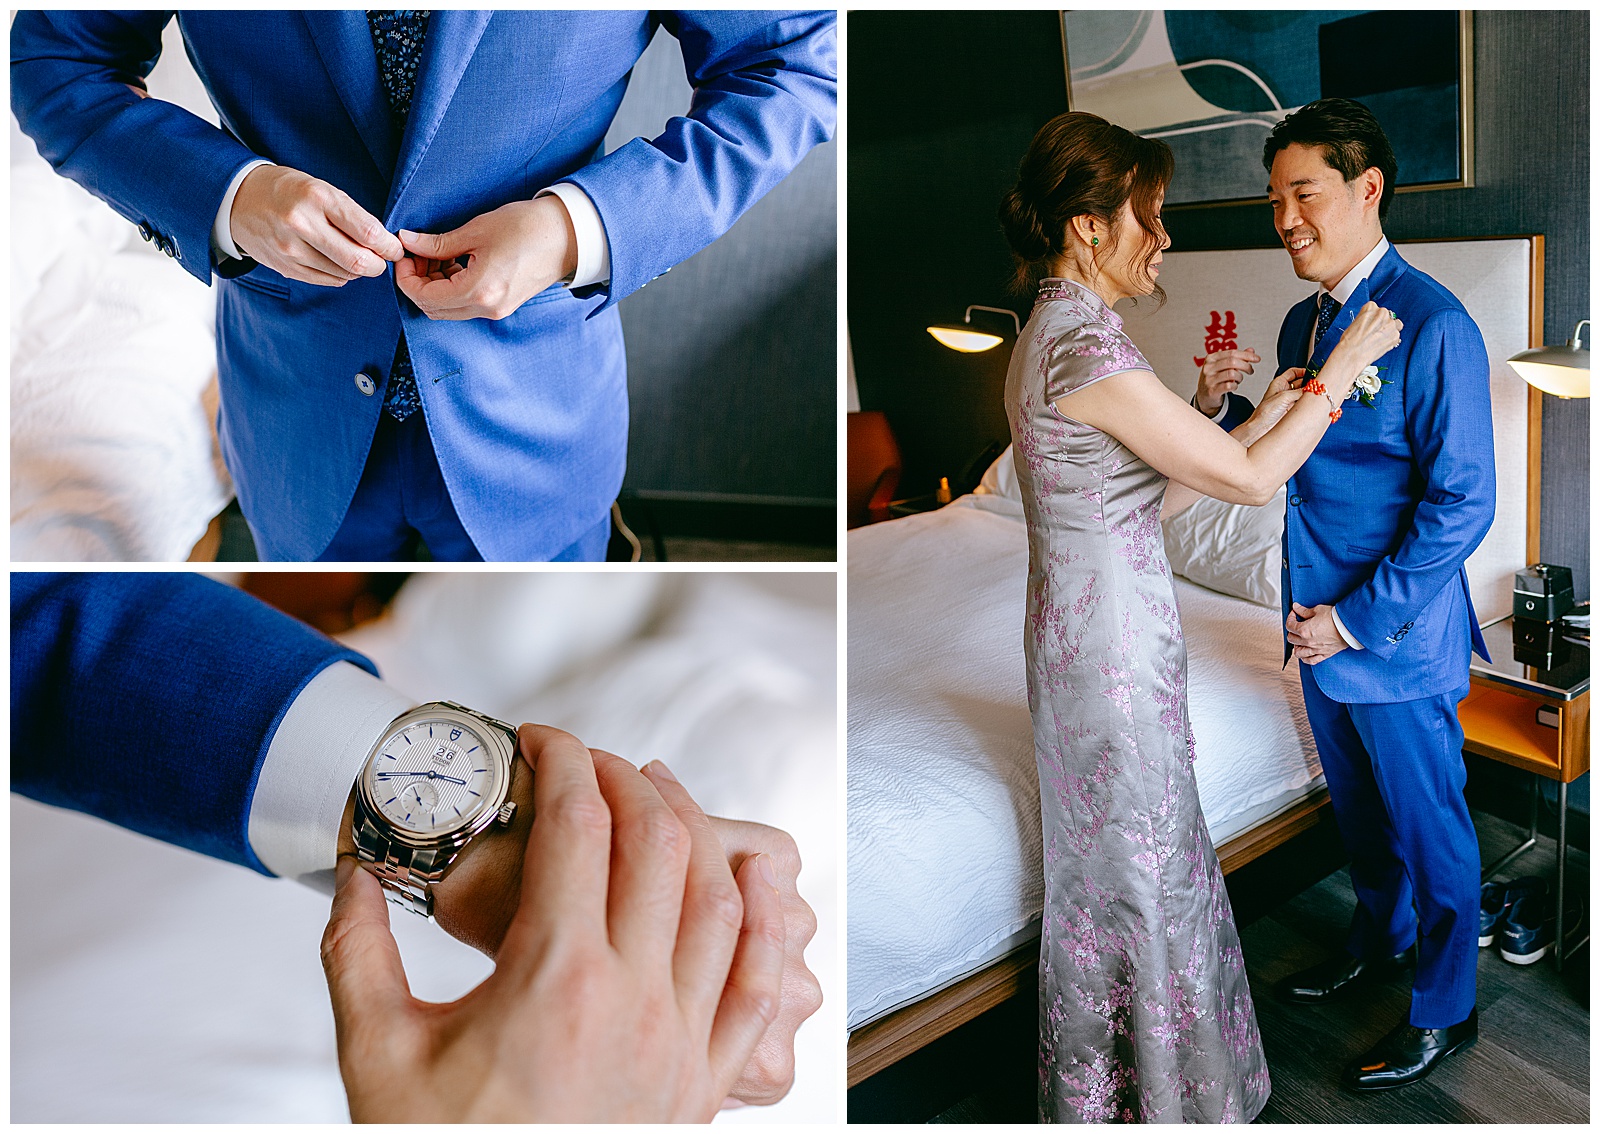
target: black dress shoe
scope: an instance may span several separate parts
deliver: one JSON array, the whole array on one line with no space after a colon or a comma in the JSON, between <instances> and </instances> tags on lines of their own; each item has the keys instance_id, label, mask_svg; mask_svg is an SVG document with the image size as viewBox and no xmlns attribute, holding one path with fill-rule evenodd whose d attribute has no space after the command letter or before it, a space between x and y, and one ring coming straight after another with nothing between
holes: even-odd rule
<instances>
[{"instance_id":1,"label":"black dress shoe","mask_svg":"<svg viewBox=\"0 0 1600 1134\"><path fill-rule=\"evenodd\" d=\"M1368 961L1344 953L1286 978L1276 986L1277 995L1283 1001L1302 1004L1325 1003L1355 988L1385 983L1416 965L1415 945L1391 957Z\"/></svg>"},{"instance_id":2,"label":"black dress shoe","mask_svg":"<svg viewBox=\"0 0 1600 1134\"><path fill-rule=\"evenodd\" d=\"M1454 1052L1471 1047L1478 1039L1478 1019L1475 1008L1465 1021L1445 1028L1423 1029L1404 1023L1392 1031L1369 1052L1346 1068L1342 1085L1353 1091L1373 1091L1397 1088L1424 1079L1441 1062Z\"/></svg>"}]
</instances>

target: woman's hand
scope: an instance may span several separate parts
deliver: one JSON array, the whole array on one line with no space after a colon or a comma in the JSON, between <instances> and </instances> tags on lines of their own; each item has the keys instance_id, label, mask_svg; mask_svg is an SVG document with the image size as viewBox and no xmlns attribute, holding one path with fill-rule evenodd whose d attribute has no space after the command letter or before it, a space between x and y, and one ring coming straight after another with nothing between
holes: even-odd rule
<instances>
[{"instance_id":1,"label":"woman's hand","mask_svg":"<svg viewBox=\"0 0 1600 1134\"><path fill-rule=\"evenodd\" d=\"M1389 311L1369 301L1359 311L1345 330L1318 377L1339 383L1344 388L1330 391L1336 405L1344 399L1360 372L1399 345L1403 323Z\"/></svg>"},{"instance_id":2,"label":"woman's hand","mask_svg":"<svg viewBox=\"0 0 1600 1134\"><path fill-rule=\"evenodd\" d=\"M1232 435L1248 445L1275 426L1303 395L1301 384L1306 369L1300 367L1291 367L1273 379L1260 402L1247 422L1234 430Z\"/></svg>"},{"instance_id":3,"label":"woman's hand","mask_svg":"<svg viewBox=\"0 0 1600 1134\"><path fill-rule=\"evenodd\" d=\"M777 1013L784 958L783 915L766 856L756 854L733 874L702 812L679 786L646 778L620 758L591 750L558 730L524 724L519 732L524 755L534 767L534 815L522 877L521 900L500 948L493 975L452 1004L427 1004L411 998L378 881L346 855L322 952L336 1023L341 1071L355 1121L706 1121L716 1112Z\"/></svg>"}]
</instances>

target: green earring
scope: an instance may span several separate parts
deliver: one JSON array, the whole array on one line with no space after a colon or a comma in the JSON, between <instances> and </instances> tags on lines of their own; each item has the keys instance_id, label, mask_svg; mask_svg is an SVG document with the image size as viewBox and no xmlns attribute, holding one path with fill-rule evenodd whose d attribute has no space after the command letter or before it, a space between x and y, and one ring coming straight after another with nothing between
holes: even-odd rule
<instances>
[{"instance_id":1,"label":"green earring","mask_svg":"<svg viewBox=\"0 0 1600 1134\"><path fill-rule=\"evenodd\" d=\"M1099 238L1095 237L1091 239L1091 245L1098 247L1098 239Z\"/></svg>"}]
</instances>

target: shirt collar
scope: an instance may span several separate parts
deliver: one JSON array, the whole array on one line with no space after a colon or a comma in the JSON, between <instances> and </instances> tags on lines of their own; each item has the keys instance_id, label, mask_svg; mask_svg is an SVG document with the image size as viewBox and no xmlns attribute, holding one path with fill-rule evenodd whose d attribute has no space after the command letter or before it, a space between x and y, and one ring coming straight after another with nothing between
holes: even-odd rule
<instances>
[{"instance_id":1,"label":"shirt collar","mask_svg":"<svg viewBox=\"0 0 1600 1134\"><path fill-rule=\"evenodd\" d=\"M1377 245L1343 277L1331 291L1319 291L1318 304L1321 294L1330 294L1342 307L1349 299L1360 283L1369 276L1391 246L1386 237L1381 236Z\"/></svg>"}]
</instances>

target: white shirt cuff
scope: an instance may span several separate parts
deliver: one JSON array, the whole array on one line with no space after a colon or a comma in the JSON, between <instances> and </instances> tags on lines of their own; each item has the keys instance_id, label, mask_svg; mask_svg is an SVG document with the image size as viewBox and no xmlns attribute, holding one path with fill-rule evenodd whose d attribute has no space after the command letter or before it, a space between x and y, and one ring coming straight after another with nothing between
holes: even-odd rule
<instances>
[{"instance_id":1,"label":"white shirt cuff","mask_svg":"<svg viewBox=\"0 0 1600 1134\"><path fill-rule=\"evenodd\" d=\"M271 741L259 775L248 820L248 842L264 866L278 876L292 878L332 894L339 830L348 796L373 745L392 721L418 703L352 663L342 661L326 667L306 685L285 713Z\"/></svg>"},{"instance_id":2,"label":"white shirt cuff","mask_svg":"<svg viewBox=\"0 0 1600 1134\"><path fill-rule=\"evenodd\" d=\"M1226 392L1222 395L1220 406L1217 412L1213 414L1205 414L1205 411L1199 411L1213 421L1218 421L1224 416L1228 409L1230 394ZM1191 399L1191 405L1198 410L1198 394Z\"/></svg>"},{"instance_id":3,"label":"white shirt cuff","mask_svg":"<svg viewBox=\"0 0 1600 1134\"><path fill-rule=\"evenodd\" d=\"M1337 612L1336 607L1331 607L1330 612L1337 631L1344 640L1348 647L1358 651L1364 648L1344 625Z\"/></svg>"},{"instance_id":4,"label":"white shirt cuff","mask_svg":"<svg viewBox=\"0 0 1600 1134\"><path fill-rule=\"evenodd\" d=\"M564 205L573 224L577 249L577 265L571 280L566 282L568 287L582 287L609 281L611 272L607 235L602 221L592 201L582 189L571 183L561 182L540 191L534 198L550 195L557 197Z\"/></svg>"},{"instance_id":5,"label":"white shirt cuff","mask_svg":"<svg viewBox=\"0 0 1600 1134\"><path fill-rule=\"evenodd\" d=\"M258 159L244 166L235 174L228 187L218 211L212 227L211 240L214 255L219 258L244 259L244 254L239 251L232 238L230 221L232 207L237 193L245 177L259 166L276 164L264 159Z\"/></svg>"}]
</instances>

